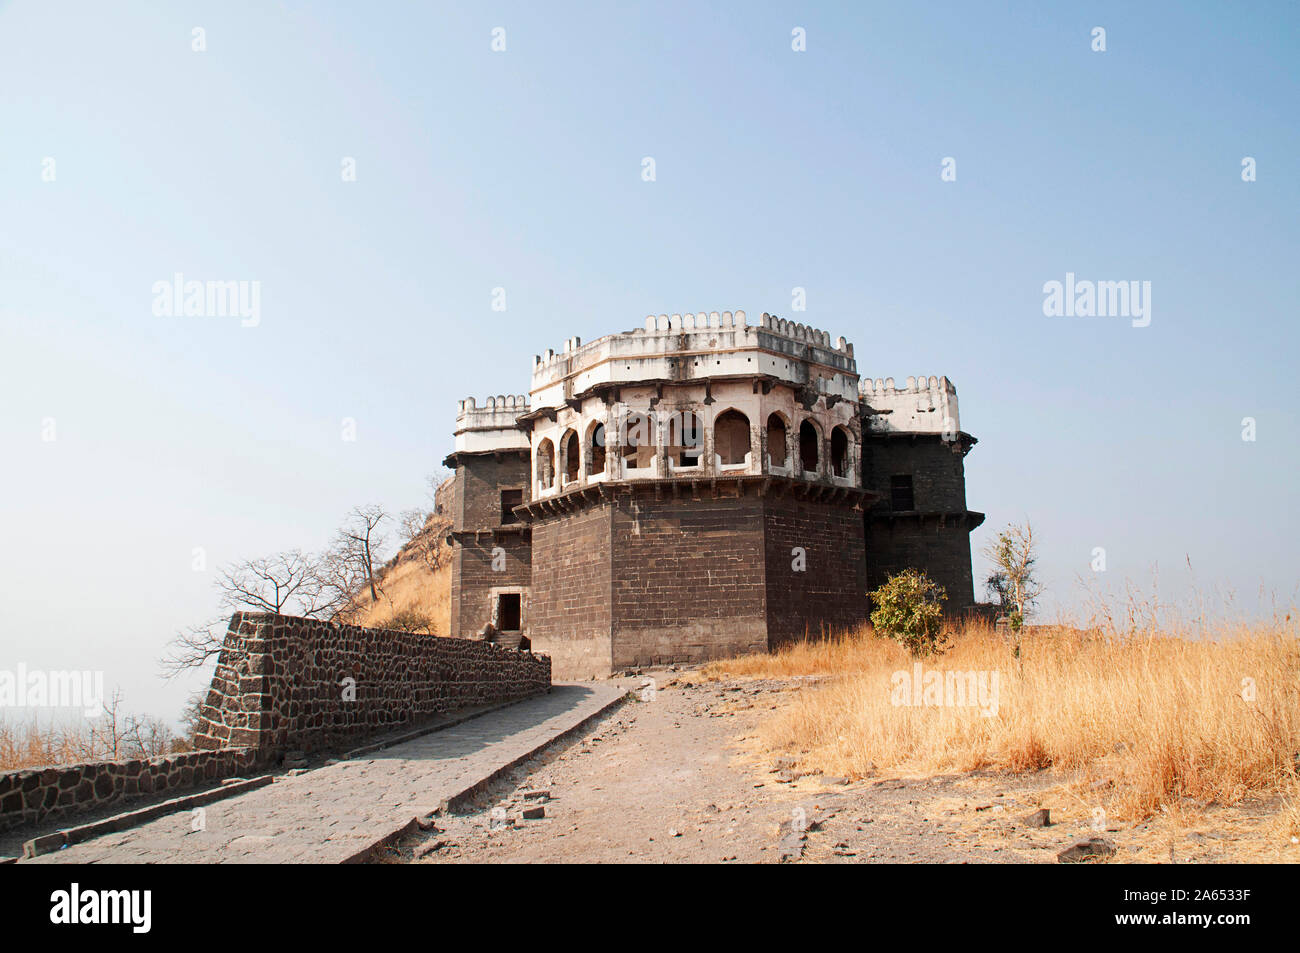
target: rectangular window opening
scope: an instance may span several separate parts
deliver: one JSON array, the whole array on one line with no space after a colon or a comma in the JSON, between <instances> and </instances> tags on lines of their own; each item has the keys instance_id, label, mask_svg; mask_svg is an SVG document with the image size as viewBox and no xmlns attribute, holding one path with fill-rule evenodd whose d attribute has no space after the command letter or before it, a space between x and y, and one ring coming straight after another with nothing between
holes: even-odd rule
<instances>
[{"instance_id":1,"label":"rectangular window opening","mask_svg":"<svg viewBox=\"0 0 1300 953\"><path fill-rule=\"evenodd\" d=\"M914 504L912 475L893 475L891 479L891 507L893 511L911 511L915 509Z\"/></svg>"},{"instance_id":2,"label":"rectangular window opening","mask_svg":"<svg viewBox=\"0 0 1300 953\"><path fill-rule=\"evenodd\" d=\"M500 491L501 513L501 525L519 523L519 519L512 509L523 503L523 489L505 489Z\"/></svg>"}]
</instances>

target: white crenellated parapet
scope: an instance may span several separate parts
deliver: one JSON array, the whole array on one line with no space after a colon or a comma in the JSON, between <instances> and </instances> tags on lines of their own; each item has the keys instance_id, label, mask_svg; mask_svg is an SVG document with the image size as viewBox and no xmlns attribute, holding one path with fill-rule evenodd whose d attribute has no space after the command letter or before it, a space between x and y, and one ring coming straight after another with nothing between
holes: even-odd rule
<instances>
[{"instance_id":1,"label":"white crenellated parapet","mask_svg":"<svg viewBox=\"0 0 1300 953\"><path fill-rule=\"evenodd\" d=\"M645 318L644 331L650 334L698 330L743 328L748 326L745 312L739 310L734 313L730 311L716 312L718 311L665 315L650 315Z\"/></svg>"},{"instance_id":2,"label":"white crenellated parapet","mask_svg":"<svg viewBox=\"0 0 1300 953\"><path fill-rule=\"evenodd\" d=\"M499 395L487 397L482 407L478 405L474 396L458 401L457 421L485 415L512 413L516 416L529 410L529 404L527 395Z\"/></svg>"},{"instance_id":3,"label":"white crenellated parapet","mask_svg":"<svg viewBox=\"0 0 1300 953\"><path fill-rule=\"evenodd\" d=\"M961 430L956 388L947 377L917 376L907 378L903 387L896 386L894 378L875 379L865 378L858 383L860 400L877 413L870 416L869 425L872 432L926 433L955 434Z\"/></svg>"},{"instance_id":4,"label":"white crenellated parapet","mask_svg":"<svg viewBox=\"0 0 1300 953\"><path fill-rule=\"evenodd\" d=\"M472 396L459 401L454 434L456 452L485 452L510 449L529 449L528 435L517 426L517 418L529 411L529 401L527 395L498 395L486 399L481 407Z\"/></svg>"},{"instance_id":5,"label":"white crenellated parapet","mask_svg":"<svg viewBox=\"0 0 1300 953\"><path fill-rule=\"evenodd\" d=\"M774 334L825 349L839 351L849 358L853 357L853 345L842 336L833 340L828 332L783 319L765 312L761 315L760 326Z\"/></svg>"},{"instance_id":6,"label":"white crenellated parapet","mask_svg":"<svg viewBox=\"0 0 1300 953\"><path fill-rule=\"evenodd\" d=\"M574 395L584 393L596 386L654 381L683 381L744 376L761 376L800 386L813 385L818 392L845 400L857 399L857 370L852 345L842 337L833 339L829 333L764 313L758 324L752 324L743 310L647 315L641 328L602 337L584 345L579 338L570 338L559 352L551 350L534 358L531 398L534 409L558 407Z\"/></svg>"}]
</instances>

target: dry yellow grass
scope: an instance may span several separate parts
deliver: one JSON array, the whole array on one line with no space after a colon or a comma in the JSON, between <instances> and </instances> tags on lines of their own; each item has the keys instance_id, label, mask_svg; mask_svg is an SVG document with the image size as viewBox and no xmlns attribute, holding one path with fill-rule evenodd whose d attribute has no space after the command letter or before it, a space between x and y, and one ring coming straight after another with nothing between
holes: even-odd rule
<instances>
[{"instance_id":1,"label":"dry yellow grass","mask_svg":"<svg viewBox=\"0 0 1300 953\"><path fill-rule=\"evenodd\" d=\"M445 535L450 527L450 521L443 517L431 516L418 538L402 549L394 562L381 573L379 581L380 594L378 601L371 601L368 592L363 592L351 621L357 625L376 628L392 627L395 617L430 619L433 634L446 636L450 630L451 549L445 542ZM428 558L436 551L437 559Z\"/></svg>"},{"instance_id":2,"label":"dry yellow grass","mask_svg":"<svg viewBox=\"0 0 1300 953\"><path fill-rule=\"evenodd\" d=\"M803 767L837 775L864 776L876 770L915 774L990 768L1021 772L1051 768L1108 791L1110 810L1136 818L1185 799L1231 805L1251 795L1291 795L1284 812L1293 828L1300 819L1295 760L1300 753L1300 643L1291 617L1277 622L1193 640L1163 633L1141 633L1124 637L1059 628L1038 629L1026 637L1024 658L1018 663L1003 637L977 625L953 634L952 648L941 657L923 661L924 672L971 672L997 675L997 715L987 718L977 706L897 704L895 672L913 673L915 661L894 643L863 632L825 643L801 643L779 653L711 663L702 673L705 678L732 676L778 677L832 675L824 684L800 692L760 728L759 743L770 753L795 757Z\"/></svg>"},{"instance_id":3,"label":"dry yellow grass","mask_svg":"<svg viewBox=\"0 0 1300 953\"><path fill-rule=\"evenodd\" d=\"M50 727L43 727L32 721L16 724L0 722L0 772L28 767L71 763L80 759L85 748L84 733L75 736L72 732Z\"/></svg>"},{"instance_id":4,"label":"dry yellow grass","mask_svg":"<svg viewBox=\"0 0 1300 953\"><path fill-rule=\"evenodd\" d=\"M123 721L114 722L107 719L92 723L80 718L43 722L34 715L19 721L0 720L0 771L93 761L153 757L167 753L189 749L188 743L174 737L170 729L156 718L142 722L140 730L126 728Z\"/></svg>"},{"instance_id":5,"label":"dry yellow grass","mask_svg":"<svg viewBox=\"0 0 1300 953\"><path fill-rule=\"evenodd\" d=\"M1300 843L1300 780L1293 778L1285 785L1281 807L1276 818L1276 824L1277 832L1294 843Z\"/></svg>"},{"instance_id":6,"label":"dry yellow grass","mask_svg":"<svg viewBox=\"0 0 1300 953\"><path fill-rule=\"evenodd\" d=\"M450 570L448 565L432 571L423 562L413 560L397 564L383 575L381 596L377 602L370 602L367 594L365 603L359 606L356 624L367 627L384 628L400 613L417 613L433 620L433 632L447 636L450 626Z\"/></svg>"}]
</instances>

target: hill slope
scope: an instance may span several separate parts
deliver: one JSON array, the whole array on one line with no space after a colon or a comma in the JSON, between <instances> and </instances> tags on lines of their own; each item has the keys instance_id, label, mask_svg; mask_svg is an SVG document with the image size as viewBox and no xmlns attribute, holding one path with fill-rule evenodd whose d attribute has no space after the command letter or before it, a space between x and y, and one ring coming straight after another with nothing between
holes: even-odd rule
<instances>
[{"instance_id":1,"label":"hill slope","mask_svg":"<svg viewBox=\"0 0 1300 953\"><path fill-rule=\"evenodd\" d=\"M358 602L354 623L366 627L403 629L449 635L451 566L452 547L445 541L453 523L448 516L430 514L423 527L378 573L379 600L372 602L367 591Z\"/></svg>"}]
</instances>

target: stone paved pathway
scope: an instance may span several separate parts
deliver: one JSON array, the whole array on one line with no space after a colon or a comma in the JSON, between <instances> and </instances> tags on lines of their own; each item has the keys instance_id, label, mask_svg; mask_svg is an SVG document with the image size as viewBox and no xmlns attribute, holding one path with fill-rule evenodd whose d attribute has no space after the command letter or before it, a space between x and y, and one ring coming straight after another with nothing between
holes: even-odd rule
<instances>
[{"instance_id":1,"label":"stone paved pathway","mask_svg":"<svg viewBox=\"0 0 1300 953\"><path fill-rule=\"evenodd\" d=\"M254 792L207 805L204 830L192 831L193 814L187 810L22 863L339 863L349 859L520 758L524 758L611 704L627 690L625 684L590 682L577 685L557 685L551 692L375 753L369 757L322 767L294 777L283 777Z\"/></svg>"}]
</instances>

